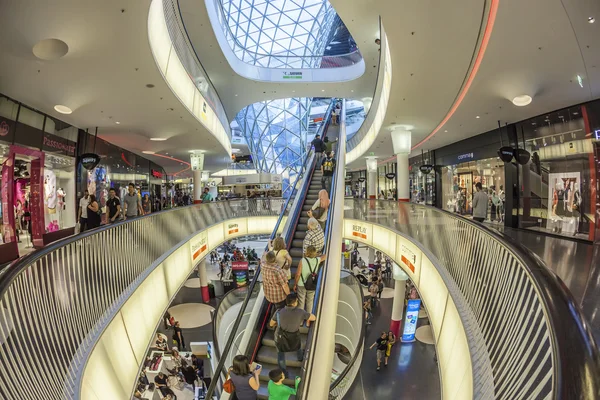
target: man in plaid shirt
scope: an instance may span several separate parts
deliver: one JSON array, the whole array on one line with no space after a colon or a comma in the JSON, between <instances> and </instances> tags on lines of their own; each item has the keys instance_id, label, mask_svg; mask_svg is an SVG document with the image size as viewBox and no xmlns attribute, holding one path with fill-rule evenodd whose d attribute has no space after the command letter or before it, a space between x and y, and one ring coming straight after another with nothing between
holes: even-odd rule
<instances>
[{"instance_id":1,"label":"man in plaid shirt","mask_svg":"<svg viewBox=\"0 0 600 400\"><path fill-rule=\"evenodd\" d=\"M290 292L286 273L282 268L278 266L276 259L276 255L272 250L263 256L262 263L261 272L263 279L263 289L265 297L271 304L272 302L277 310L285 307L287 296Z\"/></svg>"},{"instance_id":2,"label":"man in plaid shirt","mask_svg":"<svg viewBox=\"0 0 600 400\"><path fill-rule=\"evenodd\" d=\"M322 254L324 246L324 234L322 229L318 221L314 218L310 218L307 224L308 230L303 242L303 253L306 254L306 251L309 246L314 246L316 250L318 255Z\"/></svg>"}]
</instances>

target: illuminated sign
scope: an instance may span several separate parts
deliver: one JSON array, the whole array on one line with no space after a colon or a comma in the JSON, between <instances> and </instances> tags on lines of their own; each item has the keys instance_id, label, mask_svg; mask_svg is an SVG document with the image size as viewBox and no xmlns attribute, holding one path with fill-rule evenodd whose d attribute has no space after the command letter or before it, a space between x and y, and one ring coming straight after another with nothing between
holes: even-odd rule
<instances>
[{"instance_id":1,"label":"illuminated sign","mask_svg":"<svg viewBox=\"0 0 600 400\"><path fill-rule=\"evenodd\" d=\"M430 173L434 168L434 166L432 165L426 164L428 165L421 165L419 168L420 172L426 175Z\"/></svg>"},{"instance_id":2,"label":"illuminated sign","mask_svg":"<svg viewBox=\"0 0 600 400\"><path fill-rule=\"evenodd\" d=\"M511 162L514 156L514 148L513 148L509 146L504 146L506 147L501 147L498 151L498 155L503 162L507 163Z\"/></svg>"},{"instance_id":3,"label":"illuminated sign","mask_svg":"<svg viewBox=\"0 0 600 400\"><path fill-rule=\"evenodd\" d=\"M403 342L413 342L415 339L415 335L419 312L421 300L419 299L409 299L407 305L402 337L401 340Z\"/></svg>"},{"instance_id":4,"label":"illuminated sign","mask_svg":"<svg viewBox=\"0 0 600 400\"><path fill-rule=\"evenodd\" d=\"M3 136L1 137L7 136L10 131L10 127L8 123L6 121L2 121L0 124L0 136Z\"/></svg>"},{"instance_id":5,"label":"illuminated sign","mask_svg":"<svg viewBox=\"0 0 600 400\"><path fill-rule=\"evenodd\" d=\"M206 255L208 248L207 236L206 232L202 232L190 241L190 247L192 262L194 264L204 257Z\"/></svg>"},{"instance_id":6,"label":"illuminated sign","mask_svg":"<svg viewBox=\"0 0 600 400\"><path fill-rule=\"evenodd\" d=\"M303 78L303 73L299 71L294 71L296 72L291 71L293 72L283 72L283 79L290 80L302 80Z\"/></svg>"},{"instance_id":7,"label":"illuminated sign","mask_svg":"<svg viewBox=\"0 0 600 400\"><path fill-rule=\"evenodd\" d=\"M231 235L239 232L239 225L236 223L230 223L232 224L228 224L228 235Z\"/></svg>"},{"instance_id":8,"label":"illuminated sign","mask_svg":"<svg viewBox=\"0 0 600 400\"><path fill-rule=\"evenodd\" d=\"M362 239L367 240L367 228L359 225L353 225L352 228L352 236L357 237Z\"/></svg>"},{"instance_id":9,"label":"illuminated sign","mask_svg":"<svg viewBox=\"0 0 600 400\"><path fill-rule=\"evenodd\" d=\"M470 152L472 153L468 153L460 155L457 157L458 161L467 160L473 159L474 157L474 153Z\"/></svg>"},{"instance_id":10,"label":"illuminated sign","mask_svg":"<svg viewBox=\"0 0 600 400\"><path fill-rule=\"evenodd\" d=\"M581 76L579 75L577 75L577 80L580 87L582 88L584 87L583 84L583 80Z\"/></svg>"},{"instance_id":11,"label":"illuminated sign","mask_svg":"<svg viewBox=\"0 0 600 400\"><path fill-rule=\"evenodd\" d=\"M159 171L152 169L151 168L151 173L154 178L161 179L163 178L163 173Z\"/></svg>"},{"instance_id":12,"label":"illuminated sign","mask_svg":"<svg viewBox=\"0 0 600 400\"><path fill-rule=\"evenodd\" d=\"M204 154L202 153L197 153L199 154L194 154L190 155L190 159L191 169L194 171L203 169L204 159Z\"/></svg>"},{"instance_id":13,"label":"illuminated sign","mask_svg":"<svg viewBox=\"0 0 600 400\"><path fill-rule=\"evenodd\" d=\"M385 174L385 177L390 180L393 180L396 176L396 174L394 173L389 173Z\"/></svg>"},{"instance_id":14,"label":"illuminated sign","mask_svg":"<svg viewBox=\"0 0 600 400\"><path fill-rule=\"evenodd\" d=\"M415 269L416 269L415 265L417 262L417 257L415 253L405 245L401 245L401 262L413 273L415 273Z\"/></svg>"},{"instance_id":15,"label":"illuminated sign","mask_svg":"<svg viewBox=\"0 0 600 400\"><path fill-rule=\"evenodd\" d=\"M69 156L75 156L76 150L76 146L75 142L53 135L45 133L43 140L43 145L42 149L45 151L57 151Z\"/></svg>"},{"instance_id":16,"label":"illuminated sign","mask_svg":"<svg viewBox=\"0 0 600 400\"><path fill-rule=\"evenodd\" d=\"M600 140L600 128L599 130L595 130L595 136L596 140Z\"/></svg>"},{"instance_id":17,"label":"illuminated sign","mask_svg":"<svg viewBox=\"0 0 600 400\"><path fill-rule=\"evenodd\" d=\"M87 153L80 156L80 161L83 168L89 171L94 169L99 163L101 159L99 155L91 153Z\"/></svg>"}]
</instances>

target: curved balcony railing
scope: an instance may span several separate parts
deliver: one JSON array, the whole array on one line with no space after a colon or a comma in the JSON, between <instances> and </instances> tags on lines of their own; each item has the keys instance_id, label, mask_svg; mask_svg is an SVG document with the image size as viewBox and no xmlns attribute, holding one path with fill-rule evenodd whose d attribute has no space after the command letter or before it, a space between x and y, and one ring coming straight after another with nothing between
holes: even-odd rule
<instances>
[{"instance_id":1,"label":"curved balcony railing","mask_svg":"<svg viewBox=\"0 0 600 400\"><path fill-rule=\"evenodd\" d=\"M231 49L238 59L244 62L257 65L268 68L336 68L352 66L360 63L363 59L362 55L358 49L346 54L326 56L326 55L317 56L305 55L300 56L285 54L280 55L276 54L264 54L247 50L232 31L226 18L221 0L213 0L217 11L218 22ZM267 60L267 62L257 62L257 60Z\"/></svg>"},{"instance_id":2,"label":"curved balcony railing","mask_svg":"<svg viewBox=\"0 0 600 400\"><path fill-rule=\"evenodd\" d=\"M180 60L189 76L193 80L194 84L208 102L228 134L231 139L230 123L218 94L206 72L200 62L200 60L190 40L182 20L178 0L162 0L167 28L174 48Z\"/></svg>"},{"instance_id":3,"label":"curved balcony railing","mask_svg":"<svg viewBox=\"0 0 600 400\"><path fill-rule=\"evenodd\" d=\"M472 389L473 399L600 399L600 353L580 309L560 279L543 264L541 260L527 249L505 236L474 222L431 207L377 200L346 200L344 218L368 225L365 243L391 255L399 264L413 263L411 270L404 268L417 285L425 286L429 289L441 288L428 273L425 277L424 258L429 257L429 264L436 262L443 278L448 280L447 292L453 291L457 300L455 314L464 326L468 344ZM453 373L464 360L463 354L460 361L450 356L452 347L442 339L436 344L440 366L440 374L445 388L450 376L456 377ZM409 238L421 246L422 254L401 242L383 241L390 235L387 230ZM430 316L439 315L444 306L430 302ZM438 325L432 320L434 333L446 324L445 320Z\"/></svg>"},{"instance_id":4,"label":"curved balcony railing","mask_svg":"<svg viewBox=\"0 0 600 400\"><path fill-rule=\"evenodd\" d=\"M264 208L259 200L257 207L249 207L246 201L228 201L177 208L152 214L136 219L104 226L51 244L14 262L0 273L0 381L0 399L33 399L33 393L43 393L53 399L79 399L79 382L89 352L109 322L114 310L129 290L162 255L203 229L233 217L284 216L284 199L272 199L269 207Z\"/></svg>"}]
</instances>

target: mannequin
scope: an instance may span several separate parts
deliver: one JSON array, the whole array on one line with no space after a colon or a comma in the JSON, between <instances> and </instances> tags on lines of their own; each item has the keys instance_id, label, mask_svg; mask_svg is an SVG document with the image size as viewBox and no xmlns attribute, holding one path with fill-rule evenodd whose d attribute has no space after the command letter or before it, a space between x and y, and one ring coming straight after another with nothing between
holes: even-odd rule
<instances>
[{"instance_id":1,"label":"mannequin","mask_svg":"<svg viewBox=\"0 0 600 400\"><path fill-rule=\"evenodd\" d=\"M44 187L45 201L47 209L48 214L56 214L57 199L58 201L56 190L56 176L52 170L46 169L45 173L44 182Z\"/></svg>"},{"instance_id":2,"label":"mannequin","mask_svg":"<svg viewBox=\"0 0 600 400\"><path fill-rule=\"evenodd\" d=\"M61 188L63 187L59 188L57 192L58 202L59 211L62 211L66 209L66 204L65 202L66 194L63 188Z\"/></svg>"}]
</instances>

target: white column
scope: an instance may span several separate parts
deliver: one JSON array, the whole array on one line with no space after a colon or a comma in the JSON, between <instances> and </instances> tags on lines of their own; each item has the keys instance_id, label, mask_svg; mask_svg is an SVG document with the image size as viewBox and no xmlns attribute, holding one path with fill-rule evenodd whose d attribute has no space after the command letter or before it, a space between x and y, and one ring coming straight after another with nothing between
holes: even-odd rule
<instances>
[{"instance_id":1,"label":"white column","mask_svg":"<svg viewBox=\"0 0 600 400\"><path fill-rule=\"evenodd\" d=\"M393 305L390 326L390 330L398 337L399 335L401 322L403 317L404 304L406 285L406 279L401 280L395 280L395 284Z\"/></svg>"},{"instance_id":2,"label":"white column","mask_svg":"<svg viewBox=\"0 0 600 400\"><path fill-rule=\"evenodd\" d=\"M367 173L367 199L377 199L377 181L378 177L377 170L377 157L366 157Z\"/></svg>"},{"instance_id":3,"label":"white column","mask_svg":"<svg viewBox=\"0 0 600 400\"><path fill-rule=\"evenodd\" d=\"M208 287L208 282L206 266L206 257L199 263L198 267L198 271L201 289L202 294L202 298L205 303L209 303L210 297Z\"/></svg>"},{"instance_id":4,"label":"white column","mask_svg":"<svg viewBox=\"0 0 600 400\"><path fill-rule=\"evenodd\" d=\"M394 150L394 153L397 157L397 187L398 201L407 202L410 200L409 174L409 166L408 161L411 148L411 132L403 129L396 129L391 132Z\"/></svg>"},{"instance_id":5,"label":"white column","mask_svg":"<svg viewBox=\"0 0 600 400\"><path fill-rule=\"evenodd\" d=\"M201 198L202 194L202 171L200 170L194 170L193 173L193 182L194 186L193 195L193 200L194 204L196 204L200 203Z\"/></svg>"}]
</instances>

